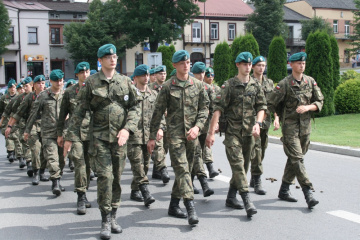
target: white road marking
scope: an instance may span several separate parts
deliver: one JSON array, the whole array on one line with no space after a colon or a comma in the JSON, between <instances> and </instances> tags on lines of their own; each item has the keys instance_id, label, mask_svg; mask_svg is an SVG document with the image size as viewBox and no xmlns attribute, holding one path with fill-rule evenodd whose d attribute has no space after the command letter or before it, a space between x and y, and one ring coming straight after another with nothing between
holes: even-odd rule
<instances>
[{"instance_id":1,"label":"white road marking","mask_svg":"<svg viewBox=\"0 0 360 240\"><path fill-rule=\"evenodd\" d=\"M328 214L342 218L353 222L358 223L360 224L360 215L345 211L341 210L336 210L338 211L333 211L327 212Z\"/></svg>"}]
</instances>

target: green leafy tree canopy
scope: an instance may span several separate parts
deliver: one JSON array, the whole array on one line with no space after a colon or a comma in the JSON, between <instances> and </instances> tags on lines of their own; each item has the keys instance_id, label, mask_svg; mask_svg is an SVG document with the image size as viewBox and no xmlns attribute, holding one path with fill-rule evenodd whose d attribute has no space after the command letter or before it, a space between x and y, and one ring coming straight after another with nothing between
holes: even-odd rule
<instances>
[{"instance_id":1,"label":"green leafy tree canopy","mask_svg":"<svg viewBox=\"0 0 360 240\"><path fill-rule=\"evenodd\" d=\"M162 59L163 65L167 66L166 67L167 79L171 78L170 77L170 75L174 68L172 64L172 57L174 53L175 49L173 45L169 46L162 45L157 48L157 52L161 52L162 54Z\"/></svg>"},{"instance_id":2,"label":"green leafy tree canopy","mask_svg":"<svg viewBox=\"0 0 360 240\"><path fill-rule=\"evenodd\" d=\"M322 31L323 30L329 34L331 36L333 34L333 30L329 22L326 22L321 16L319 17L315 16L311 19L307 20L302 20L300 21L302 26L301 28L301 32L302 40L304 40L306 41L310 33L313 33L317 31L318 30Z\"/></svg>"},{"instance_id":3,"label":"green leafy tree canopy","mask_svg":"<svg viewBox=\"0 0 360 240\"><path fill-rule=\"evenodd\" d=\"M280 36L276 36L278 37L274 37L269 47L269 52L267 60L267 76L275 82L277 83L281 80L287 76L287 56L286 47L284 39Z\"/></svg>"},{"instance_id":4,"label":"green leafy tree canopy","mask_svg":"<svg viewBox=\"0 0 360 240\"><path fill-rule=\"evenodd\" d=\"M9 18L8 12L6 7L5 6L1 0L0 2L0 54L2 54L7 50L6 47L6 46L10 44L12 40L10 35L9 33L9 29L11 25L11 21Z\"/></svg>"},{"instance_id":5,"label":"green leafy tree canopy","mask_svg":"<svg viewBox=\"0 0 360 240\"><path fill-rule=\"evenodd\" d=\"M220 87L229 77L230 61L231 57L230 53L230 49L227 42L223 42L223 43L218 44L215 49L214 56L214 67L213 67L215 75L215 81Z\"/></svg>"}]
</instances>

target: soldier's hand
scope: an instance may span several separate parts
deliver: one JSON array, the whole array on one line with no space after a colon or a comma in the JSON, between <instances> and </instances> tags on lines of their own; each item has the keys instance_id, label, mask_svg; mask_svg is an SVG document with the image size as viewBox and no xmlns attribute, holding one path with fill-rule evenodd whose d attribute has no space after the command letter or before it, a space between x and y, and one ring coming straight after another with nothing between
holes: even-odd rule
<instances>
[{"instance_id":1,"label":"soldier's hand","mask_svg":"<svg viewBox=\"0 0 360 240\"><path fill-rule=\"evenodd\" d=\"M6 127L5 134L5 138L8 138L11 132L11 128L9 126L7 129Z\"/></svg>"},{"instance_id":2,"label":"soldier's hand","mask_svg":"<svg viewBox=\"0 0 360 240\"><path fill-rule=\"evenodd\" d=\"M155 147L155 140L150 139L147 144L147 149L150 155L151 155Z\"/></svg>"},{"instance_id":3,"label":"soldier's hand","mask_svg":"<svg viewBox=\"0 0 360 240\"><path fill-rule=\"evenodd\" d=\"M217 123L215 127L215 133L218 133L219 131L219 123Z\"/></svg>"},{"instance_id":4,"label":"soldier's hand","mask_svg":"<svg viewBox=\"0 0 360 240\"><path fill-rule=\"evenodd\" d=\"M72 142L70 141L66 141L64 142L63 153L64 157L66 158L67 155L69 151L70 151L72 146Z\"/></svg>"},{"instance_id":5,"label":"soldier's hand","mask_svg":"<svg viewBox=\"0 0 360 240\"><path fill-rule=\"evenodd\" d=\"M280 127L279 121L279 117L277 115L274 120L274 131L277 131Z\"/></svg>"},{"instance_id":6,"label":"soldier's hand","mask_svg":"<svg viewBox=\"0 0 360 240\"><path fill-rule=\"evenodd\" d=\"M260 135L260 128L259 124L255 124L253 127L252 134L255 138L259 137Z\"/></svg>"},{"instance_id":7,"label":"soldier's hand","mask_svg":"<svg viewBox=\"0 0 360 240\"><path fill-rule=\"evenodd\" d=\"M208 148L212 148L211 147L214 143L215 139L215 135L213 134L208 133L207 137L206 138L206 145Z\"/></svg>"},{"instance_id":8,"label":"soldier's hand","mask_svg":"<svg viewBox=\"0 0 360 240\"><path fill-rule=\"evenodd\" d=\"M28 141L29 133L24 133L23 138L26 143L27 139Z\"/></svg>"},{"instance_id":9,"label":"soldier's hand","mask_svg":"<svg viewBox=\"0 0 360 240\"><path fill-rule=\"evenodd\" d=\"M190 141L196 139L198 135L199 131L199 127L196 126L192 128L187 132L187 140Z\"/></svg>"},{"instance_id":10,"label":"soldier's hand","mask_svg":"<svg viewBox=\"0 0 360 240\"><path fill-rule=\"evenodd\" d=\"M297 106L296 112L300 114L307 113L305 112L309 111L308 106L307 105L303 105L298 107Z\"/></svg>"},{"instance_id":11,"label":"soldier's hand","mask_svg":"<svg viewBox=\"0 0 360 240\"><path fill-rule=\"evenodd\" d=\"M64 142L64 138L62 136L57 138L57 142L58 146L63 147Z\"/></svg>"},{"instance_id":12,"label":"soldier's hand","mask_svg":"<svg viewBox=\"0 0 360 240\"><path fill-rule=\"evenodd\" d=\"M118 140L119 147L120 146L121 146L125 145L129 137L129 131L125 129L121 129L123 130L120 130L117 136Z\"/></svg>"},{"instance_id":13,"label":"soldier's hand","mask_svg":"<svg viewBox=\"0 0 360 240\"><path fill-rule=\"evenodd\" d=\"M159 141L163 138L163 130L161 129L159 129L156 136L156 140Z\"/></svg>"}]
</instances>

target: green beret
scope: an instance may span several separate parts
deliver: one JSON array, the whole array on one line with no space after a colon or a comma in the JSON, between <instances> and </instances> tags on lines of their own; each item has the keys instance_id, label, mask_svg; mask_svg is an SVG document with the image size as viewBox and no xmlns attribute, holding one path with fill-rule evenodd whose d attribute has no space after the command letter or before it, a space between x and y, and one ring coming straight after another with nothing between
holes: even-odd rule
<instances>
[{"instance_id":1,"label":"green beret","mask_svg":"<svg viewBox=\"0 0 360 240\"><path fill-rule=\"evenodd\" d=\"M188 52L184 50L180 50L176 52L175 52L172 58L172 62L175 63L182 61L186 61L186 60L190 59L190 56Z\"/></svg>"},{"instance_id":2,"label":"green beret","mask_svg":"<svg viewBox=\"0 0 360 240\"><path fill-rule=\"evenodd\" d=\"M164 65L160 65L162 66L158 66L158 67L154 69L154 73L165 72L166 72L166 66Z\"/></svg>"},{"instance_id":3,"label":"green beret","mask_svg":"<svg viewBox=\"0 0 360 240\"><path fill-rule=\"evenodd\" d=\"M151 75L155 74L155 68L149 70L149 74Z\"/></svg>"},{"instance_id":4,"label":"green beret","mask_svg":"<svg viewBox=\"0 0 360 240\"><path fill-rule=\"evenodd\" d=\"M11 88L14 84L16 87L16 81L14 79L10 79L10 81L8 83L8 88Z\"/></svg>"},{"instance_id":5,"label":"green beret","mask_svg":"<svg viewBox=\"0 0 360 240\"><path fill-rule=\"evenodd\" d=\"M205 74L209 74L210 72L210 74L215 72L214 71L211 67L208 67L207 69L206 67Z\"/></svg>"},{"instance_id":6,"label":"green beret","mask_svg":"<svg viewBox=\"0 0 360 240\"><path fill-rule=\"evenodd\" d=\"M77 83L74 79L70 79L66 82L65 87L66 88L67 88L71 86L72 85L77 84Z\"/></svg>"},{"instance_id":7,"label":"green beret","mask_svg":"<svg viewBox=\"0 0 360 240\"><path fill-rule=\"evenodd\" d=\"M29 83L32 82L32 78L29 76L30 77L26 77L22 82L23 85L24 83L24 85Z\"/></svg>"},{"instance_id":8,"label":"green beret","mask_svg":"<svg viewBox=\"0 0 360 240\"><path fill-rule=\"evenodd\" d=\"M61 80L64 76L64 75L63 71L59 69L54 69L56 70L52 70L50 74L50 80L55 81Z\"/></svg>"},{"instance_id":9,"label":"green beret","mask_svg":"<svg viewBox=\"0 0 360 240\"><path fill-rule=\"evenodd\" d=\"M104 45L99 48L97 53L97 57L100 58L106 55L109 55L116 54L116 47L112 44L106 44Z\"/></svg>"},{"instance_id":10,"label":"green beret","mask_svg":"<svg viewBox=\"0 0 360 240\"><path fill-rule=\"evenodd\" d=\"M176 71L177 72L175 68L170 74L170 76L172 76L176 75Z\"/></svg>"},{"instance_id":11,"label":"green beret","mask_svg":"<svg viewBox=\"0 0 360 240\"><path fill-rule=\"evenodd\" d=\"M22 88L23 87L22 83L18 83L16 87L16 89Z\"/></svg>"},{"instance_id":12,"label":"green beret","mask_svg":"<svg viewBox=\"0 0 360 240\"><path fill-rule=\"evenodd\" d=\"M195 74L205 72L206 66L203 62L196 62L193 66L191 70L191 72Z\"/></svg>"},{"instance_id":13,"label":"green beret","mask_svg":"<svg viewBox=\"0 0 360 240\"><path fill-rule=\"evenodd\" d=\"M90 75L92 75L98 72L96 71L98 70L91 70L90 73Z\"/></svg>"},{"instance_id":14,"label":"green beret","mask_svg":"<svg viewBox=\"0 0 360 240\"><path fill-rule=\"evenodd\" d=\"M259 62L266 62L264 57L263 56L259 56L257 57L253 60L252 65L255 65Z\"/></svg>"},{"instance_id":15,"label":"green beret","mask_svg":"<svg viewBox=\"0 0 360 240\"><path fill-rule=\"evenodd\" d=\"M139 76L147 74L149 74L149 67L147 65L143 64L142 64L138 66L137 66L134 71L133 76Z\"/></svg>"},{"instance_id":16,"label":"green beret","mask_svg":"<svg viewBox=\"0 0 360 240\"><path fill-rule=\"evenodd\" d=\"M306 61L307 55L305 52L299 52L297 53L296 53L290 56L289 61L289 62L300 61Z\"/></svg>"},{"instance_id":17,"label":"green beret","mask_svg":"<svg viewBox=\"0 0 360 240\"><path fill-rule=\"evenodd\" d=\"M76 68L74 73L76 74L82 71L86 71L86 70L90 69L90 66L88 62L80 62L76 67Z\"/></svg>"},{"instance_id":18,"label":"green beret","mask_svg":"<svg viewBox=\"0 0 360 240\"><path fill-rule=\"evenodd\" d=\"M46 80L44 75L39 75L34 78L34 83L40 81L45 81Z\"/></svg>"},{"instance_id":19,"label":"green beret","mask_svg":"<svg viewBox=\"0 0 360 240\"><path fill-rule=\"evenodd\" d=\"M235 63L245 62L246 63L251 63L253 61L253 57L251 53L249 52L241 52L237 57L235 61Z\"/></svg>"}]
</instances>

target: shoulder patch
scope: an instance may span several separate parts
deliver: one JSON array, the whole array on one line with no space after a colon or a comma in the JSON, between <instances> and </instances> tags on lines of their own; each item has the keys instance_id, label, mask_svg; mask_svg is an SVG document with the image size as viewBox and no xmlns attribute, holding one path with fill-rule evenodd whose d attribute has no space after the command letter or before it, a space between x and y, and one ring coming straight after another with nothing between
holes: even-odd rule
<instances>
[{"instance_id":1,"label":"shoulder patch","mask_svg":"<svg viewBox=\"0 0 360 240\"><path fill-rule=\"evenodd\" d=\"M280 87L279 84L278 86L277 84L276 89L278 89L279 91Z\"/></svg>"},{"instance_id":2,"label":"shoulder patch","mask_svg":"<svg viewBox=\"0 0 360 240\"><path fill-rule=\"evenodd\" d=\"M208 88L205 84L204 86L205 90L208 90Z\"/></svg>"},{"instance_id":3,"label":"shoulder patch","mask_svg":"<svg viewBox=\"0 0 360 240\"><path fill-rule=\"evenodd\" d=\"M317 82L315 80L314 82L314 86L317 86Z\"/></svg>"},{"instance_id":4,"label":"shoulder patch","mask_svg":"<svg viewBox=\"0 0 360 240\"><path fill-rule=\"evenodd\" d=\"M225 84L224 83L221 87L221 88L225 88Z\"/></svg>"},{"instance_id":5,"label":"shoulder patch","mask_svg":"<svg viewBox=\"0 0 360 240\"><path fill-rule=\"evenodd\" d=\"M173 79L172 82L173 85L177 84L176 83L175 79Z\"/></svg>"}]
</instances>

